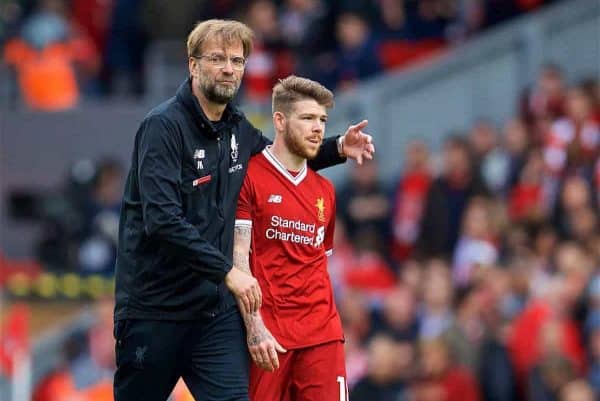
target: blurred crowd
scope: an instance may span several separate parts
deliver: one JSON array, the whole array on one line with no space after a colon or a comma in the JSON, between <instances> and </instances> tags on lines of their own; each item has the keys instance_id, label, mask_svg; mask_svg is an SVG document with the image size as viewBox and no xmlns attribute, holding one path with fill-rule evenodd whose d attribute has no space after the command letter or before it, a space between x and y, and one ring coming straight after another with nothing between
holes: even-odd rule
<instances>
[{"instance_id":1,"label":"blurred crowd","mask_svg":"<svg viewBox=\"0 0 600 401\"><path fill-rule=\"evenodd\" d=\"M540 73L537 83L522 96L521 109L500 127L486 120L477 121L468 132L448 135L439 154L432 154L426 143L415 141L405 149L404 166L392 194L380 181L375 162L354 169L345 186L337 188L339 217L335 250L330 265L347 341L348 382L352 401L382 400L447 401L598 401L600 392L600 85L597 79L568 86L559 67L547 64Z\"/></svg>"},{"instance_id":2,"label":"blurred crowd","mask_svg":"<svg viewBox=\"0 0 600 401\"><path fill-rule=\"evenodd\" d=\"M141 98L153 81L147 75L148 52L155 43L174 41L180 45L181 67L185 68L185 38L194 23L207 18L235 18L248 24L256 33L255 50L248 60L242 94L244 101L260 104L269 101L272 87L276 79L294 73L314 79L333 89L346 89L363 80L387 70L398 68L440 52L448 45L456 44L491 26L555 0L256 0L250 1L228 0L179 0L176 4L161 0L4 0L0 6L0 43L4 65L11 75L0 94L12 104L19 99L31 108L49 111L70 109L82 98L104 98L118 96Z\"/></svg>"},{"instance_id":3,"label":"blurred crowd","mask_svg":"<svg viewBox=\"0 0 600 401\"><path fill-rule=\"evenodd\" d=\"M74 273L83 276L94 276L113 278L120 210L126 171L120 161L110 157L98 160L82 159L70 166L62 184L53 190L42 191L14 189L6 201L8 212L12 219L39 227L39 232L34 237L32 246L35 259L28 263L16 259L4 258L0 250L0 261L8 273L28 272L34 279L41 270L58 275ZM4 284L5 275L0 275L0 284Z\"/></svg>"}]
</instances>

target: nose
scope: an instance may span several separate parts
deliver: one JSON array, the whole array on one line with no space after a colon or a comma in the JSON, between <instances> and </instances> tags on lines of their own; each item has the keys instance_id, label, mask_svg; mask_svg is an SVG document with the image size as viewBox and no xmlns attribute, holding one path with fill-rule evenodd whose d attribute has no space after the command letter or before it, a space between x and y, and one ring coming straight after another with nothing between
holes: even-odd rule
<instances>
[{"instance_id":1,"label":"nose","mask_svg":"<svg viewBox=\"0 0 600 401\"><path fill-rule=\"evenodd\" d=\"M228 58L227 57L225 65L222 67L222 71L227 74L233 74L233 66L232 61Z\"/></svg>"},{"instance_id":2,"label":"nose","mask_svg":"<svg viewBox=\"0 0 600 401\"><path fill-rule=\"evenodd\" d=\"M323 121L317 120L314 123L312 128L313 132L321 132L321 134L324 130L325 124Z\"/></svg>"}]
</instances>

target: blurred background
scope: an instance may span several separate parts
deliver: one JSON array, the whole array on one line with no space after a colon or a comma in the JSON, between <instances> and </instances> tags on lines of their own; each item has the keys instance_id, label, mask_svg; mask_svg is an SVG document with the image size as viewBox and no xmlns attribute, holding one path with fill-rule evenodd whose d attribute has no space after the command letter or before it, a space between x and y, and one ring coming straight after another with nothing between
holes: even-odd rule
<instances>
[{"instance_id":1,"label":"blurred background","mask_svg":"<svg viewBox=\"0 0 600 401\"><path fill-rule=\"evenodd\" d=\"M112 313L113 270L121 194L137 125L152 106L171 96L187 74L185 38L195 22L207 18L236 18L248 24L256 33L255 51L250 56L237 102L255 125L271 135L270 93L276 79L293 73L315 79L336 92L336 106L327 125L330 136L366 117L377 147L376 160L359 167L352 162L323 172L336 183L339 211L334 254L328 262L345 331L348 384L351 401L600 401L600 2L596 0L175 0L0 0L0 248L0 401L111 401L114 352ZM181 382L170 401L192 400Z\"/></svg>"}]
</instances>

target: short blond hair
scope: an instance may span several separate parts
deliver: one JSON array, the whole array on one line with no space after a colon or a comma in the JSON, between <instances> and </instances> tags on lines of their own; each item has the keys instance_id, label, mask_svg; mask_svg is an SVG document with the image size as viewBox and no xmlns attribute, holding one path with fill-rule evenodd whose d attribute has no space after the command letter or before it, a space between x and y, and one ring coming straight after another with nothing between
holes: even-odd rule
<instances>
[{"instance_id":1,"label":"short blond hair","mask_svg":"<svg viewBox=\"0 0 600 401\"><path fill-rule=\"evenodd\" d=\"M239 40L242 44L245 58L247 58L252 50L254 35L252 30L244 24L238 21L230 20L212 19L197 23L193 30L189 34L187 40L187 47L188 57L195 57L199 56L203 46L207 41L215 39L222 41L227 44L232 44Z\"/></svg>"},{"instance_id":2,"label":"short blond hair","mask_svg":"<svg viewBox=\"0 0 600 401\"><path fill-rule=\"evenodd\" d=\"M272 101L272 111L287 114L291 112L293 104L301 100L310 99L315 100L318 104L327 108L332 108L334 104L334 96L332 92L318 82L309 79L292 75L280 80L273 88Z\"/></svg>"}]
</instances>

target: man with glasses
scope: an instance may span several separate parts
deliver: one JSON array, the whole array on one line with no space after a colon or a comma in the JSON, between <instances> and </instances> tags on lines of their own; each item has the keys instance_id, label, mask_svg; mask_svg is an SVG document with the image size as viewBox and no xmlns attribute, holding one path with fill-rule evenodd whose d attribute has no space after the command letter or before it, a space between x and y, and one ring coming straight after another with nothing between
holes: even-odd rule
<instances>
[{"instance_id":1,"label":"man with glasses","mask_svg":"<svg viewBox=\"0 0 600 401\"><path fill-rule=\"evenodd\" d=\"M165 401L181 376L197 400L248 400L248 355L243 322L236 304L245 313L255 313L261 306L261 291L255 278L232 264L234 222L238 196L251 156L262 151L270 142L230 103L239 88L252 43L252 32L246 25L235 21L209 20L198 24L190 34L187 42L190 76L180 87L175 96L151 111L143 120L137 133L121 211L116 272L115 336L117 370L115 374L114 389L116 401ZM367 125L364 121L347 129L345 136L325 140L310 168L317 169L343 162L347 156L354 158L360 163L363 157L371 158L374 150L370 137L360 131Z\"/></svg>"}]
</instances>

